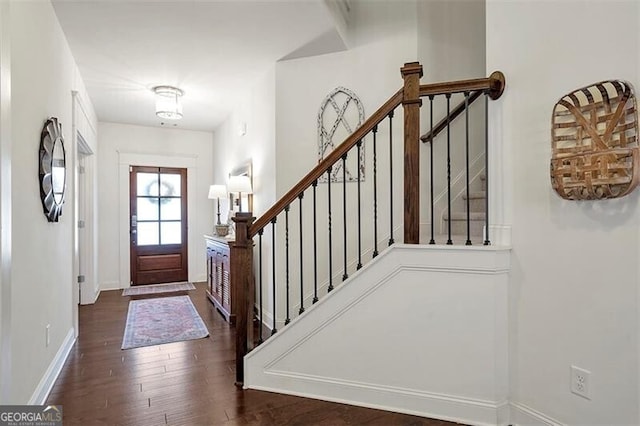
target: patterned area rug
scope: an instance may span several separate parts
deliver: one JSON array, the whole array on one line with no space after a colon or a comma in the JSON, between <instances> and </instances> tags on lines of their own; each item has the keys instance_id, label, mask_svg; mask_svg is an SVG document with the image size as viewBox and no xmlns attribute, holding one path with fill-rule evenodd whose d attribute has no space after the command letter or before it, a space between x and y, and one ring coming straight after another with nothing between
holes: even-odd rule
<instances>
[{"instance_id":1,"label":"patterned area rug","mask_svg":"<svg viewBox=\"0 0 640 426\"><path fill-rule=\"evenodd\" d=\"M189 282L185 282L183 283L173 283L163 284L147 285L135 287L125 288L123 291L122 296L133 296L153 294L168 293L173 292L194 290L195 286Z\"/></svg>"},{"instance_id":2,"label":"patterned area rug","mask_svg":"<svg viewBox=\"0 0 640 426\"><path fill-rule=\"evenodd\" d=\"M188 296L175 296L159 298L134 300L129 303L128 313L122 346L123 350L137 347L148 346L207 337L209 333L205 325Z\"/></svg>"}]
</instances>

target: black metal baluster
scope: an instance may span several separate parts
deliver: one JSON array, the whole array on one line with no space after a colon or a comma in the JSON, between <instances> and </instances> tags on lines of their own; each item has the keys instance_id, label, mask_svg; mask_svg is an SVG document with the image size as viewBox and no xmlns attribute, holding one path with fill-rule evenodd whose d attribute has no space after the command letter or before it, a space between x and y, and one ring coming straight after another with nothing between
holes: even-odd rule
<instances>
[{"instance_id":1,"label":"black metal baluster","mask_svg":"<svg viewBox=\"0 0 640 426\"><path fill-rule=\"evenodd\" d=\"M466 165L466 207L467 235L467 239L465 245L472 245L470 237L470 195L469 188L470 184L469 177L469 92L464 92L465 100L465 147L466 151L465 155Z\"/></svg>"},{"instance_id":2,"label":"black metal baluster","mask_svg":"<svg viewBox=\"0 0 640 426\"><path fill-rule=\"evenodd\" d=\"M450 146L450 100L451 94L446 94L447 116L447 197L448 207L447 211L448 221L448 234L447 245L452 245L453 243L451 237L451 169Z\"/></svg>"},{"instance_id":3,"label":"black metal baluster","mask_svg":"<svg viewBox=\"0 0 640 426\"><path fill-rule=\"evenodd\" d=\"M329 278L328 293L334 289L333 283L332 262L332 223L331 192L331 176L332 166L330 166L327 171L328 183L328 233L329 263Z\"/></svg>"},{"instance_id":4,"label":"black metal baluster","mask_svg":"<svg viewBox=\"0 0 640 426\"><path fill-rule=\"evenodd\" d=\"M360 158L361 152L362 140L359 140L357 144L357 167L358 171L357 178L357 197L358 209L357 207L358 215L358 259L357 270L362 269L362 260L361 253L362 255L361 234L361 179Z\"/></svg>"},{"instance_id":5,"label":"black metal baluster","mask_svg":"<svg viewBox=\"0 0 640 426\"><path fill-rule=\"evenodd\" d=\"M273 325L271 335L275 334L277 332L276 323L276 220L275 216L271 221L272 227L272 287L273 309L272 313L273 317Z\"/></svg>"},{"instance_id":6,"label":"black metal baluster","mask_svg":"<svg viewBox=\"0 0 640 426\"><path fill-rule=\"evenodd\" d=\"M286 288L286 316L284 325L287 325L290 321L290 291L289 268L289 214L290 206L286 206L284 210L285 210L285 266Z\"/></svg>"},{"instance_id":7,"label":"black metal baluster","mask_svg":"<svg viewBox=\"0 0 640 426\"><path fill-rule=\"evenodd\" d=\"M302 211L302 202L304 194L305 193L301 193L298 197L299 201L299 234L300 248L299 246L300 254L300 305L299 314L301 314L305 311L304 306L304 297L303 274L303 234Z\"/></svg>"},{"instance_id":8,"label":"black metal baluster","mask_svg":"<svg viewBox=\"0 0 640 426\"><path fill-rule=\"evenodd\" d=\"M430 111L430 141L429 139L430 147L430 211L431 233L431 238L429 244L435 244L434 233L434 177L433 154L433 105L434 95L429 95Z\"/></svg>"},{"instance_id":9,"label":"black metal baluster","mask_svg":"<svg viewBox=\"0 0 640 426\"><path fill-rule=\"evenodd\" d=\"M391 111L388 116L389 118L389 156L390 178L390 237L388 243L389 246L394 244L393 231L393 190L394 192L393 183L393 142L392 144L393 137L392 126L394 111Z\"/></svg>"},{"instance_id":10,"label":"black metal baluster","mask_svg":"<svg viewBox=\"0 0 640 426\"><path fill-rule=\"evenodd\" d=\"M378 126L376 125L373 129L373 189L374 211L374 248L372 257L375 258L378 254L377 243L378 239L377 228L377 136Z\"/></svg>"},{"instance_id":11,"label":"black metal baluster","mask_svg":"<svg viewBox=\"0 0 640 426\"><path fill-rule=\"evenodd\" d=\"M263 341L263 300L262 296L263 292L263 273L262 262L263 258L262 251L262 244L263 230L265 229L260 229L258 233L259 239L259 335L258 344L261 344Z\"/></svg>"},{"instance_id":12,"label":"black metal baluster","mask_svg":"<svg viewBox=\"0 0 640 426\"><path fill-rule=\"evenodd\" d=\"M316 179L313 183L313 220L314 258L314 297L312 303L314 304L318 301L317 282L318 278L317 271L317 221L316 198L316 194L318 181Z\"/></svg>"},{"instance_id":13,"label":"black metal baluster","mask_svg":"<svg viewBox=\"0 0 640 426\"><path fill-rule=\"evenodd\" d=\"M491 244L489 236L489 169L489 154L488 150L489 146L488 137L488 102L489 96L488 92L485 92L485 193L486 197L485 202L485 236L484 245L489 245Z\"/></svg>"},{"instance_id":14,"label":"black metal baluster","mask_svg":"<svg viewBox=\"0 0 640 426\"><path fill-rule=\"evenodd\" d=\"M343 241L344 249L343 253L344 265L344 271L342 281L344 281L348 278L347 269L347 219L346 192L346 168L347 152L342 157L343 193Z\"/></svg>"}]
</instances>

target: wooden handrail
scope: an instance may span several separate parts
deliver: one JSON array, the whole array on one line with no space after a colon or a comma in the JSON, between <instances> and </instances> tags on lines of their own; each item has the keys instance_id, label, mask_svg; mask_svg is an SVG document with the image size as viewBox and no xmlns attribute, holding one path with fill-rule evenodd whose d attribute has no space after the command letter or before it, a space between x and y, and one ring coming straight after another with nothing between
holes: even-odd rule
<instances>
[{"instance_id":1,"label":"wooden handrail","mask_svg":"<svg viewBox=\"0 0 640 426\"><path fill-rule=\"evenodd\" d=\"M469 92L473 92L469 98L468 105L470 105L479 98L483 91L488 90L489 97L494 100L498 99L503 93L505 86L505 78L502 72L496 70L487 78L474 79L424 85L420 85L420 96L427 96ZM425 134L420 138L422 142L428 142L433 139L442 131L446 128L448 123L452 122L456 118L466 109L464 100L450 112L450 113L436 124L433 129Z\"/></svg>"},{"instance_id":2,"label":"wooden handrail","mask_svg":"<svg viewBox=\"0 0 640 426\"><path fill-rule=\"evenodd\" d=\"M439 95L488 90L490 98L494 100L498 99L503 93L505 85L505 78L502 72L498 71L494 71L488 78L484 78L464 80L428 84L420 86L420 96L423 97L433 95Z\"/></svg>"},{"instance_id":3,"label":"wooden handrail","mask_svg":"<svg viewBox=\"0 0 640 426\"><path fill-rule=\"evenodd\" d=\"M466 104L464 100L454 108L446 117L441 120L435 125L433 129L428 132L420 137L421 141L426 143L434 139L442 131L447 127L447 124L451 122L461 114L466 108ZM482 95L482 91L479 90L474 92L469 96L468 103L469 106Z\"/></svg>"},{"instance_id":4,"label":"wooden handrail","mask_svg":"<svg viewBox=\"0 0 640 426\"><path fill-rule=\"evenodd\" d=\"M292 188L250 226L248 234L248 238L253 238L262 229L267 225L290 204L297 199L298 195L308 188L344 155L362 139L397 107L399 106L403 99L403 87L390 98L359 127L350 135L325 158L320 162Z\"/></svg>"}]
</instances>

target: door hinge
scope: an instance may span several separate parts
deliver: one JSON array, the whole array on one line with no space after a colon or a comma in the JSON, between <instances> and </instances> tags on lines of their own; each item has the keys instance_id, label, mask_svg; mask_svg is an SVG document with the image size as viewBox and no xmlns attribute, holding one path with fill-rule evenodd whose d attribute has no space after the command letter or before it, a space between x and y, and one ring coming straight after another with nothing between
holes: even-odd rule
<instances>
[{"instance_id":1,"label":"door hinge","mask_svg":"<svg viewBox=\"0 0 640 426\"><path fill-rule=\"evenodd\" d=\"M79 166L78 171L80 174L84 174L85 172L85 167L83 166Z\"/></svg>"},{"instance_id":2,"label":"door hinge","mask_svg":"<svg viewBox=\"0 0 640 426\"><path fill-rule=\"evenodd\" d=\"M85 228L85 221L83 220L79 220L78 223L78 228Z\"/></svg>"},{"instance_id":3,"label":"door hinge","mask_svg":"<svg viewBox=\"0 0 640 426\"><path fill-rule=\"evenodd\" d=\"M85 276L83 275L78 275L77 280L78 283L82 283L85 282Z\"/></svg>"},{"instance_id":4,"label":"door hinge","mask_svg":"<svg viewBox=\"0 0 640 426\"><path fill-rule=\"evenodd\" d=\"M129 172L131 173L133 170L132 166L129 166Z\"/></svg>"}]
</instances>

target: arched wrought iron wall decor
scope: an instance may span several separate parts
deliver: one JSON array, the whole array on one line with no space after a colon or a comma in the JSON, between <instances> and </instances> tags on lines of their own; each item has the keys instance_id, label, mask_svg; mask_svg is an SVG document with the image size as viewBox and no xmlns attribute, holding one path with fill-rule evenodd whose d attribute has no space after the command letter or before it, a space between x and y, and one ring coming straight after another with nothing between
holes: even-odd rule
<instances>
[{"instance_id":1,"label":"arched wrought iron wall decor","mask_svg":"<svg viewBox=\"0 0 640 426\"><path fill-rule=\"evenodd\" d=\"M338 87L329 93L322 103L318 113L318 162L322 161L331 151L364 122L365 116L363 105L357 95L350 90L343 87ZM357 172L350 171L350 166L360 168L360 181L364 181L364 171L365 157L363 144L359 153L358 159L345 164L345 176L347 181L358 181ZM343 178L342 163L337 163L331 172L331 182L341 182ZM328 182L327 176L323 175L318 182Z\"/></svg>"}]
</instances>

